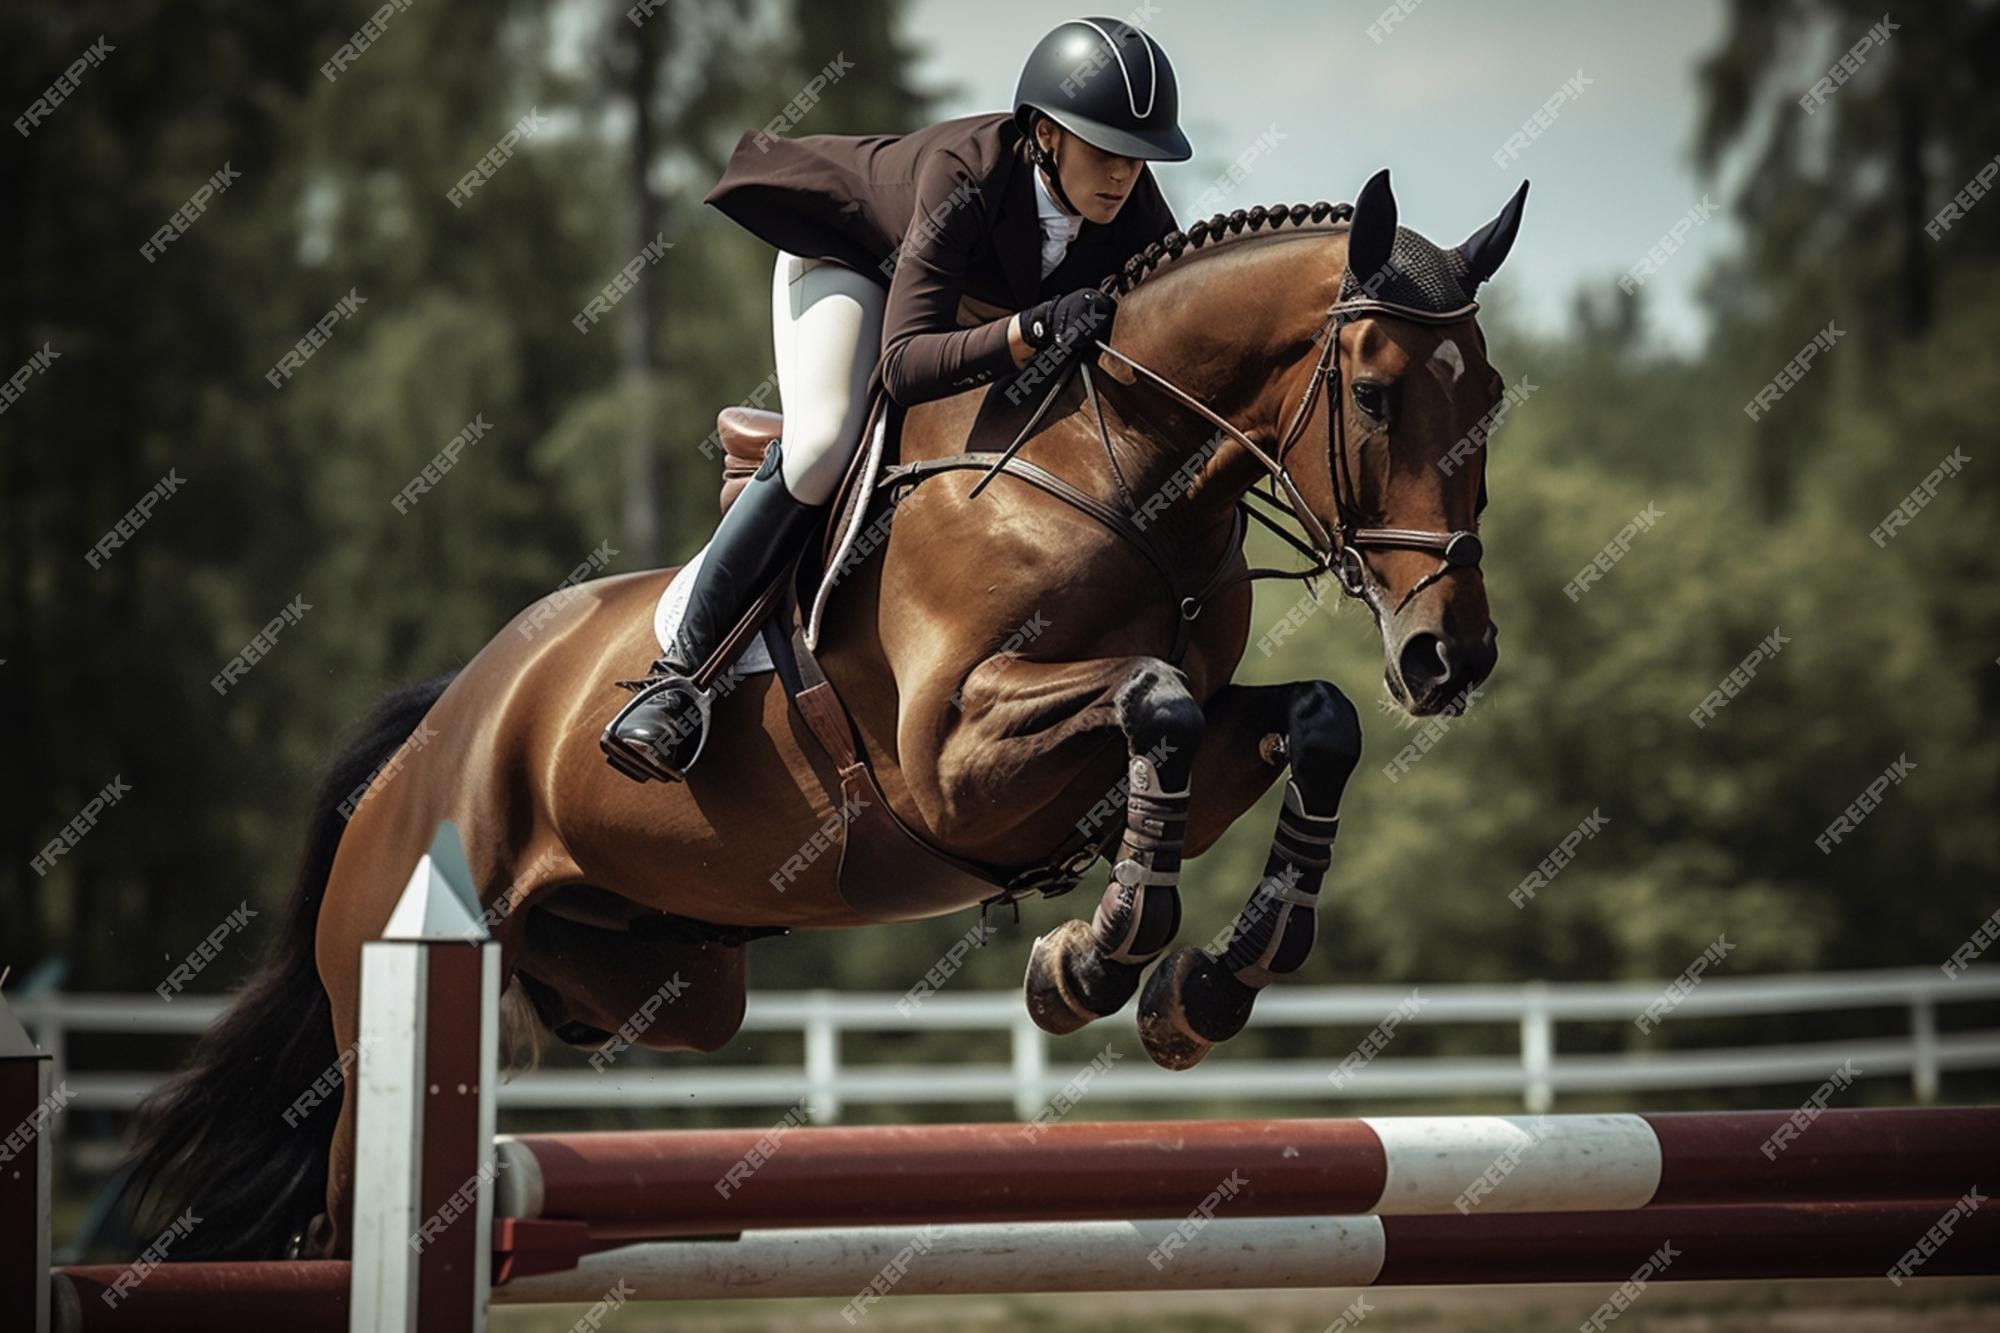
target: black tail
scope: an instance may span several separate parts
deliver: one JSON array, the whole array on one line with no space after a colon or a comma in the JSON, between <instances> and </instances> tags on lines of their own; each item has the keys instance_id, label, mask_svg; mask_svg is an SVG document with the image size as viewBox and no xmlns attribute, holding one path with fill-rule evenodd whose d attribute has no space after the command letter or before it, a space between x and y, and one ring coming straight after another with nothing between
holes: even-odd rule
<instances>
[{"instance_id":1,"label":"black tail","mask_svg":"<svg viewBox=\"0 0 2000 1333\"><path fill-rule=\"evenodd\" d=\"M146 1100L136 1115L134 1148L126 1167L125 1201L136 1220L159 1208L190 1209L202 1222L174 1244L176 1259L282 1257L292 1238L323 1208L328 1154L337 1115L338 1096L288 1123L286 1113L305 1090L336 1064L330 1004L316 971L315 936L320 905L345 823L337 807L406 741L449 683L446 676L404 688L382 701L364 723L362 736L332 763L318 787L301 867L280 931L261 964L224 1014L202 1037L188 1066Z\"/></svg>"}]
</instances>

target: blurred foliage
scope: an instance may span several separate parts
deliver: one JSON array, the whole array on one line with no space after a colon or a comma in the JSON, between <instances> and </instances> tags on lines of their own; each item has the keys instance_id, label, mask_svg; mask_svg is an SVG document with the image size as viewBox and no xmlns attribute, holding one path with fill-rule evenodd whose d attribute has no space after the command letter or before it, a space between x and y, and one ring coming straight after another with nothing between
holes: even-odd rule
<instances>
[{"instance_id":1,"label":"blurred foliage","mask_svg":"<svg viewBox=\"0 0 2000 1333\"><path fill-rule=\"evenodd\" d=\"M834 83L802 129L894 132L926 120L895 1L661 6L648 182L673 249L660 264L656 338L634 375L619 351L630 309L580 336L569 320L640 247L626 153L633 55L623 6L540 0L406 9L337 81L319 71L373 5L126 2L0 8L0 62L21 106L103 32L116 49L31 136L7 135L0 361L10 373L45 343L62 356L0 419L0 714L9 758L0 817L0 965L66 956L71 989L147 989L240 899L274 907L288 879L314 769L385 686L457 666L625 522L620 450L650 440L668 557L695 550L712 524L716 465L698 448L718 407L749 394L769 371L768 249L698 204L734 141L840 49L866 74ZM1925 318L1897 299L1910 249L1895 148L1919 102L1920 226L1993 150L1996 106L1957 57L1846 87L1809 120L1792 103L1804 86L1757 55L1785 35L1819 71L1877 17L1846 3L1743 4L1704 78L1703 161L1748 152L1744 249L1715 272L1713 342L1696 356L1666 355L1647 342L1643 309L1604 282L1558 339L1508 329L1504 280L1485 303L1496 365L1537 387L1497 436L1485 537L1503 657L1484 698L1397 782L1382 769L1416 735L1408 721L1364 705L1369 731L1305 981L1382 983L1671 976L1726 934L1726 974L1940 962L2000 903L2000 597L1991 544L2000 480L1987 451L2000 375L2000 204L1921 245ZM967 929L963 917L919 925L757 944L753 985L904 988ZM1364 615L1327 606L1271 657L1250 650L1247 680L1327 677L1364 702L1378 696L1380 650ZM1209 939L1254 884L1275 812L1275 793L1188 874L1187 937ZM1032 904L949 984L1014 986L1029 937L1095 898L1090 886L1062 903ZM1994 43L1995 6L1933 5L1899 31L1888 55ZM1759 423L1740 408L1830 318L1849 334ZM133 789L46 878L29 860L115 774ZM264 371L350 288L367 303L278 391ZM1610 823L1525 911L1507 893L1592 810ZM1899 754L1917 768L1831 856L1813 840ZM1974 460L1884 549L1868 534L1956 446ZM531 107L548 123L461 208L445 192ZM242 176L154 263L138 248L224 161ZM389 500L475 416L491 429L406 516ZM296 596L313 607L227 695L208 681ZM1706 727L1687 715L1774 628L1791 641ZM1665 517L1577 602L1563 586L1649 502ZM96 570L83 553L171 469L183 486ZM258 942L246 931L200 985L231 984ZM1261 590L1257 632L1285 614L1297 586ZM1245 1052L1291 1050L1304 1034L1251 1030ZM962 1038L911 1038L908 1058L951 1058Z\"/></svg>"}]
</instances>

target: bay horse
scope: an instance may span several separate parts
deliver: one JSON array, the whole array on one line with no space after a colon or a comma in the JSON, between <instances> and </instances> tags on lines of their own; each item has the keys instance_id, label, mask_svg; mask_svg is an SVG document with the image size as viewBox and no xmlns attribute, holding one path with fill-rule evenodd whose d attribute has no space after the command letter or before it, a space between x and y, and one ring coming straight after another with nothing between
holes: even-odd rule
<instances>
[{"instance_id":1,"label":"bay horse","mask_svg":"<svg viewBox=\"0 0 2000 1333\"><path fill-rule=\"evenodd\" d=\"M1061 1033L1123 1008L1178 932L1180 861L1204 850L1290 768L1266 872L1219 950L1184 949L1153 970L1140 1001L1140 1035L1156 1062L1182 1069L1242 1027L1260 988L1304 962L1343 789L1361 754L1358 710L1329 681L1235 685L1253 614L1239 502L1267 482L1305 534L1294 541L1370 609L1383 639L1387 690L1412 715L1459 709L1498 656L1475 537L1486 461L1462 446L1502 397L1471 299L1514 242L1526 185L1492 222L1449 251L1398 225L1386 171L1348 206L1261 207L1207 220L1150 247L1107 285L1120 302L1113 340L1078 355L1028 432L999 384L910 409L899 457L922 462L1016 434L1020 460L1063 478L1088 504L968 469L933 473L899 505L886 542L832 597L818 644L890 807L906 825L954 856L1004 867L1058 845L1109 794L1122 810L1103 840L1115 868L1091 922L1073 919L1034 943L1024 989L1037 1023ZM344 1253L352 1182L359 961L442 820L455 821L519 1010L573 1043L603 1041L674 977L685 983L638 1040L651 1049L713 1051L732 1038L744 1011L747 938L779 929L869 925L841 896L831 855L780 881L775 864L839 818L832 765L773 676L746 677L716 703L704 762L686 785L634 784L605 764L597 739L618 699L607 683L641 673L656 652L652 613L673 570L599 579L525 612L454 676L407 688L383 702L323 781L295 894L269 956L179 1075L145 1107L130 1178L140 1197L178 1195L204 1219L179 1257ZM300 1094L319 1080L346 1093L299 1122Z\"/></svg>"}]
</instances>

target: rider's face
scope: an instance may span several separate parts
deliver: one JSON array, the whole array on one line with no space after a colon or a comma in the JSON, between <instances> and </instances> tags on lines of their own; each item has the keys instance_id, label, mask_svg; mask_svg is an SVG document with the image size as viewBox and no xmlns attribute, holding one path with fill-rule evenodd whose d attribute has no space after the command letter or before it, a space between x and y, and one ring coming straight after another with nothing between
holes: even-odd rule
<instances>
[{"instance_id":1,"label":"rider's face","mask_svg":"<svg viewBox=\"0 0 2000 1333\"><path fill-rule=\"evenodd\" d=\"M1041 143L1056 155L1062 188L1086 220L1100 224L1110 224L1129 197L1143 164L1139 159L1108 154L1043 118L1035 128Z\"/></svg>"}]
</instances>

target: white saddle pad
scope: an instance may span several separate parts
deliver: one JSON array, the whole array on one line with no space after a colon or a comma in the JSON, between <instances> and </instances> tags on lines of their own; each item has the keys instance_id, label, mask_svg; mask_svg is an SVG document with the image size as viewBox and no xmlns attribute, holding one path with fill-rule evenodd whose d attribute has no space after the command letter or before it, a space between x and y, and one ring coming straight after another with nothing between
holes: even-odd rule
<instances>
[{"instance_id":1,"label":"white saddle pad","mask_svg":"<svg viewBox=\"0 0 2000 1333\"><path fill-rule=\"evenodd\" d=\"M656 608L654 620L655 633L663 651L670 645L686 612L693 578L706 554L705 546L670 582ZM774 666L762 633L750 638L734 660L724 666L743 676L773 671Z\"/></svg>"}]
</instances>

